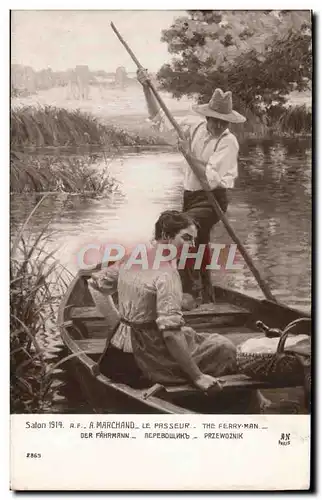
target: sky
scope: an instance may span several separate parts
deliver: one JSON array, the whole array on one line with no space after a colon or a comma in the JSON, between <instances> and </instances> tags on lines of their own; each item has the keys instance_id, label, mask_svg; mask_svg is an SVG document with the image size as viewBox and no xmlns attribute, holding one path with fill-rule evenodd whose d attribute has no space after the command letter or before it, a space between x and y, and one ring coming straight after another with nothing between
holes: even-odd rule
<instances>
[{"instance_id":1,"label":"sky","mask_svg":"<svg viewBox=\"0 0 322 500\"><path fill-rule=\"evenodd\" d=\"M158 70L163 63L170 60L171 56L167 51L167 44L160 42L161 30L169 27L175 18L186 12L172 10L157 11L69 10L44 11L38 10L16 10L12 12L11 35L11 63L31 66L36 70L51 67L54 71L72 68L79 64L87 64L91 70L102 69L108 71L114 71L119 66L123 66L129 71L135 71L136 67L110 27L110 21L114 23L121 34L128 43L143 66L154 72Z\"/></svg>"}]
</instances>

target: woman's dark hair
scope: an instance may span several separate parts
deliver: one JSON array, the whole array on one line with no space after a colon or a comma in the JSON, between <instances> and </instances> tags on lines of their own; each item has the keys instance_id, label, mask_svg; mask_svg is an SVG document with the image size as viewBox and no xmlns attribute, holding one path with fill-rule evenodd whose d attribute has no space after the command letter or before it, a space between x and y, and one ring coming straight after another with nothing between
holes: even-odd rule
<instances>
[{"instance_id":1,"label":"woman's dark hair","mask_svg":"<svg viewBox=\"0 0 322 500\"><path fill-rule=\"evenodd\" d=\"M163 237L174 238L179 231L186 228L192 224L197 225L193 219L188 215L182 212L174 210L168 210L161 213L158 220L155 224L155 239L158 240L162 239Z\"/></svg>"}]
</instances>

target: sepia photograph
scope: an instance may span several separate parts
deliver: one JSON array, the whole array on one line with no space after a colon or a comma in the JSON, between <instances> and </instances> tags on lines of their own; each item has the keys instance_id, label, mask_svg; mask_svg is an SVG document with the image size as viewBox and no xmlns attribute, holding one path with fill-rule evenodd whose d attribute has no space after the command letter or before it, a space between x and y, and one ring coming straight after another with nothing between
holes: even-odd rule
<instances>
[{"instance_id":1,"label":"sepia photograph","mask_svg":"<svg viewBox=\"0 0 322 500\"><path fill-rule=\"evenodd\" d=\"M11 248L10 263L10 397L12 414L276 414L310 414L311 397L311 264L312 56L311 11L269 10L107 11L13 10L11 16L10 215Z\"/></svg>"}]
</instances>

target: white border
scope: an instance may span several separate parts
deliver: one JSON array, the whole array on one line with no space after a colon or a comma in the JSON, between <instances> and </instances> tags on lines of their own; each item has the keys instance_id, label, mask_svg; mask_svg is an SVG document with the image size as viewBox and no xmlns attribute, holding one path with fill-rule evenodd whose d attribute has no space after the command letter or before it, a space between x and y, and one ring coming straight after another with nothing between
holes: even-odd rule
<instances>
[{"instance_id":1,"label":"white border","mask_svg":"<svg viewBox=\"0 0 322 500\"><path fill-rule=\"evenodd\" d=\"M40 0L29 0L27 3L22 0L16 0L8 3L7 8L14 9L29 10L33 9L37 10L184 10L197 9L210 10L217 6L219 11L221 6L215 5L213 1L205 0L196 6L197 1L187 0L167 0L160 2L136 1L134 5L130 0L120 0L116 2L114 7L110 4L107 8L107 3L103 0L94 0L89 3L78 0L58 1L46 1L45 3ZM309 4L299 0L270 1L269 4L266 2L259 2L255 0L245 0L242 4L234 0L226 0L223 10L305 10L312 9L318 11L319 3L314 1Z\"/></svg>"},{"instance_id":2,"label":"white border","mask_svg":"<svg viewBox=\"0 0 322 500\"><path fill-rule=\"evenodd\" d=\"M8 9L89 9L106 9L106 1L93 1L89 3L79 1L47 2L45 7L43 1L37 0L27 2L21 1L11 2L2 2L1 7L0 25L2 38L1 42L1 54L2 70L1 75L2 113L5 118L2 122L3 126L0 135L1 139L2 163L0 172L3 177L0 184L4 192L0 198L2 205L1 230L3 240L5 244L1 246L1 261L3 265L0 283L2 287L1 296L3 306L1 317L3 322L1 329L4 339L8 331L8 313L7 309L8 299L8 252L6 244L8 240L8 222L6 218L9 209L8 184L8 135L8 123L7 119L9 82L8 67L8 41L9 37L8 20ZM9 447L8 422L9 407L8 403L9 371L8 354L7 349L2 345L1 353L3 357L1 379L2 402L1 423L2 434L0 439L3 456L1 471L0 487L3 493L8 493L3 497L9 496L8 487L9 472L7 451ZM297 0L280 2L275 1L259 5L258 1L246 1L241 4L235 1L227 0L225 4L225 9L280 9L312 9L319 16L319 3L316 1L306 4ZM318 84L320 80L320 67L317 68L318 62L318 48L321 44L321 27L316 26L316 37L315 41L316 49L315 66L316 78L315 83L317 90L316 94L318 109L316 115L316 124L320 120L321 100L318 95ZM176 10L196 8L196 2L186 1L180 1L162 2L162 9ZM318 186L316 190L317 200L316 213L317 221L322 220L320 196L321 189L320 182L320 176L315 176ZM135 2L135 10L162 10L155 3L152 8L151 2ZM116 10L126 9L134 11L134 5L130 1L118 0ZM319 165L319 146L321 139L320 129L317 125L315 145L317 149L315 156ZM198 8L209 9L214 8L213 2L205 1ZM318 363L317 379L322 380L321 363ZM318 299L316 310L321 310L322 303ZM321 243L320 238L320 232L318 231L317 244ZM320 342L319 347L318 359L322 359L320 355ZM318 268L318 278L322 271ZM318 321L316 331L320 330ZM321 24L318 18L316 24ZM43 497L38 493L37 498Z\"/></svg>"},{"instance_id":3,"label":"white border","mask_svg":"<svg viewBox=\"0 0 322 500\"><path fill-rule=\"evenodd\" d=\"M12 486L18 489L47 487L55 489L64 488L73 489L81 488L139 490L155 489L160 490L195 489L205 491L232 489L236 491L268 488L286 490L308 487L309 469L310 424L308 415L249 415L66 415L62 416L44 415L12 415ZM27 458L28 453L41 454L41 458ZM120 429L115 426L130 424L130 428ZM289 433L289 441L282 439L284 433ZM52 423L58 420L58 427L49 428ZM37 428L32 427L37 421Z\"/></svg>"}]
</instances>

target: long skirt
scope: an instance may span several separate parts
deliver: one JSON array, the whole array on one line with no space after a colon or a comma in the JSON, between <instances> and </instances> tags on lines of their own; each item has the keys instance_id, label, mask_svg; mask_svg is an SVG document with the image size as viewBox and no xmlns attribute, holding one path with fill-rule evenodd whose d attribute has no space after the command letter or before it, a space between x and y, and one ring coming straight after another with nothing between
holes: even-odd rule
<instances>
[{"instance_id":1,"label":"long skirt","mask_svg":"<svg viewBox=\"0 0 322 500\"><path fill-rule=\"evenodd\" d=\"M136 328L132 330L132 340L133 352L137 365L143 373L151 382L169 385L174 385L189 382L187 374L183 372L178 363L172 356L167 347L160 333L153 328L149 330ZM216 377L236 373L237 368L236 361L236 349L234 345L230 340L223 336L218 334L197 332L189 327L182 327L181 331L184 335L190 355L201 371L201 372Z\"/></svg>"}]
</instances>

